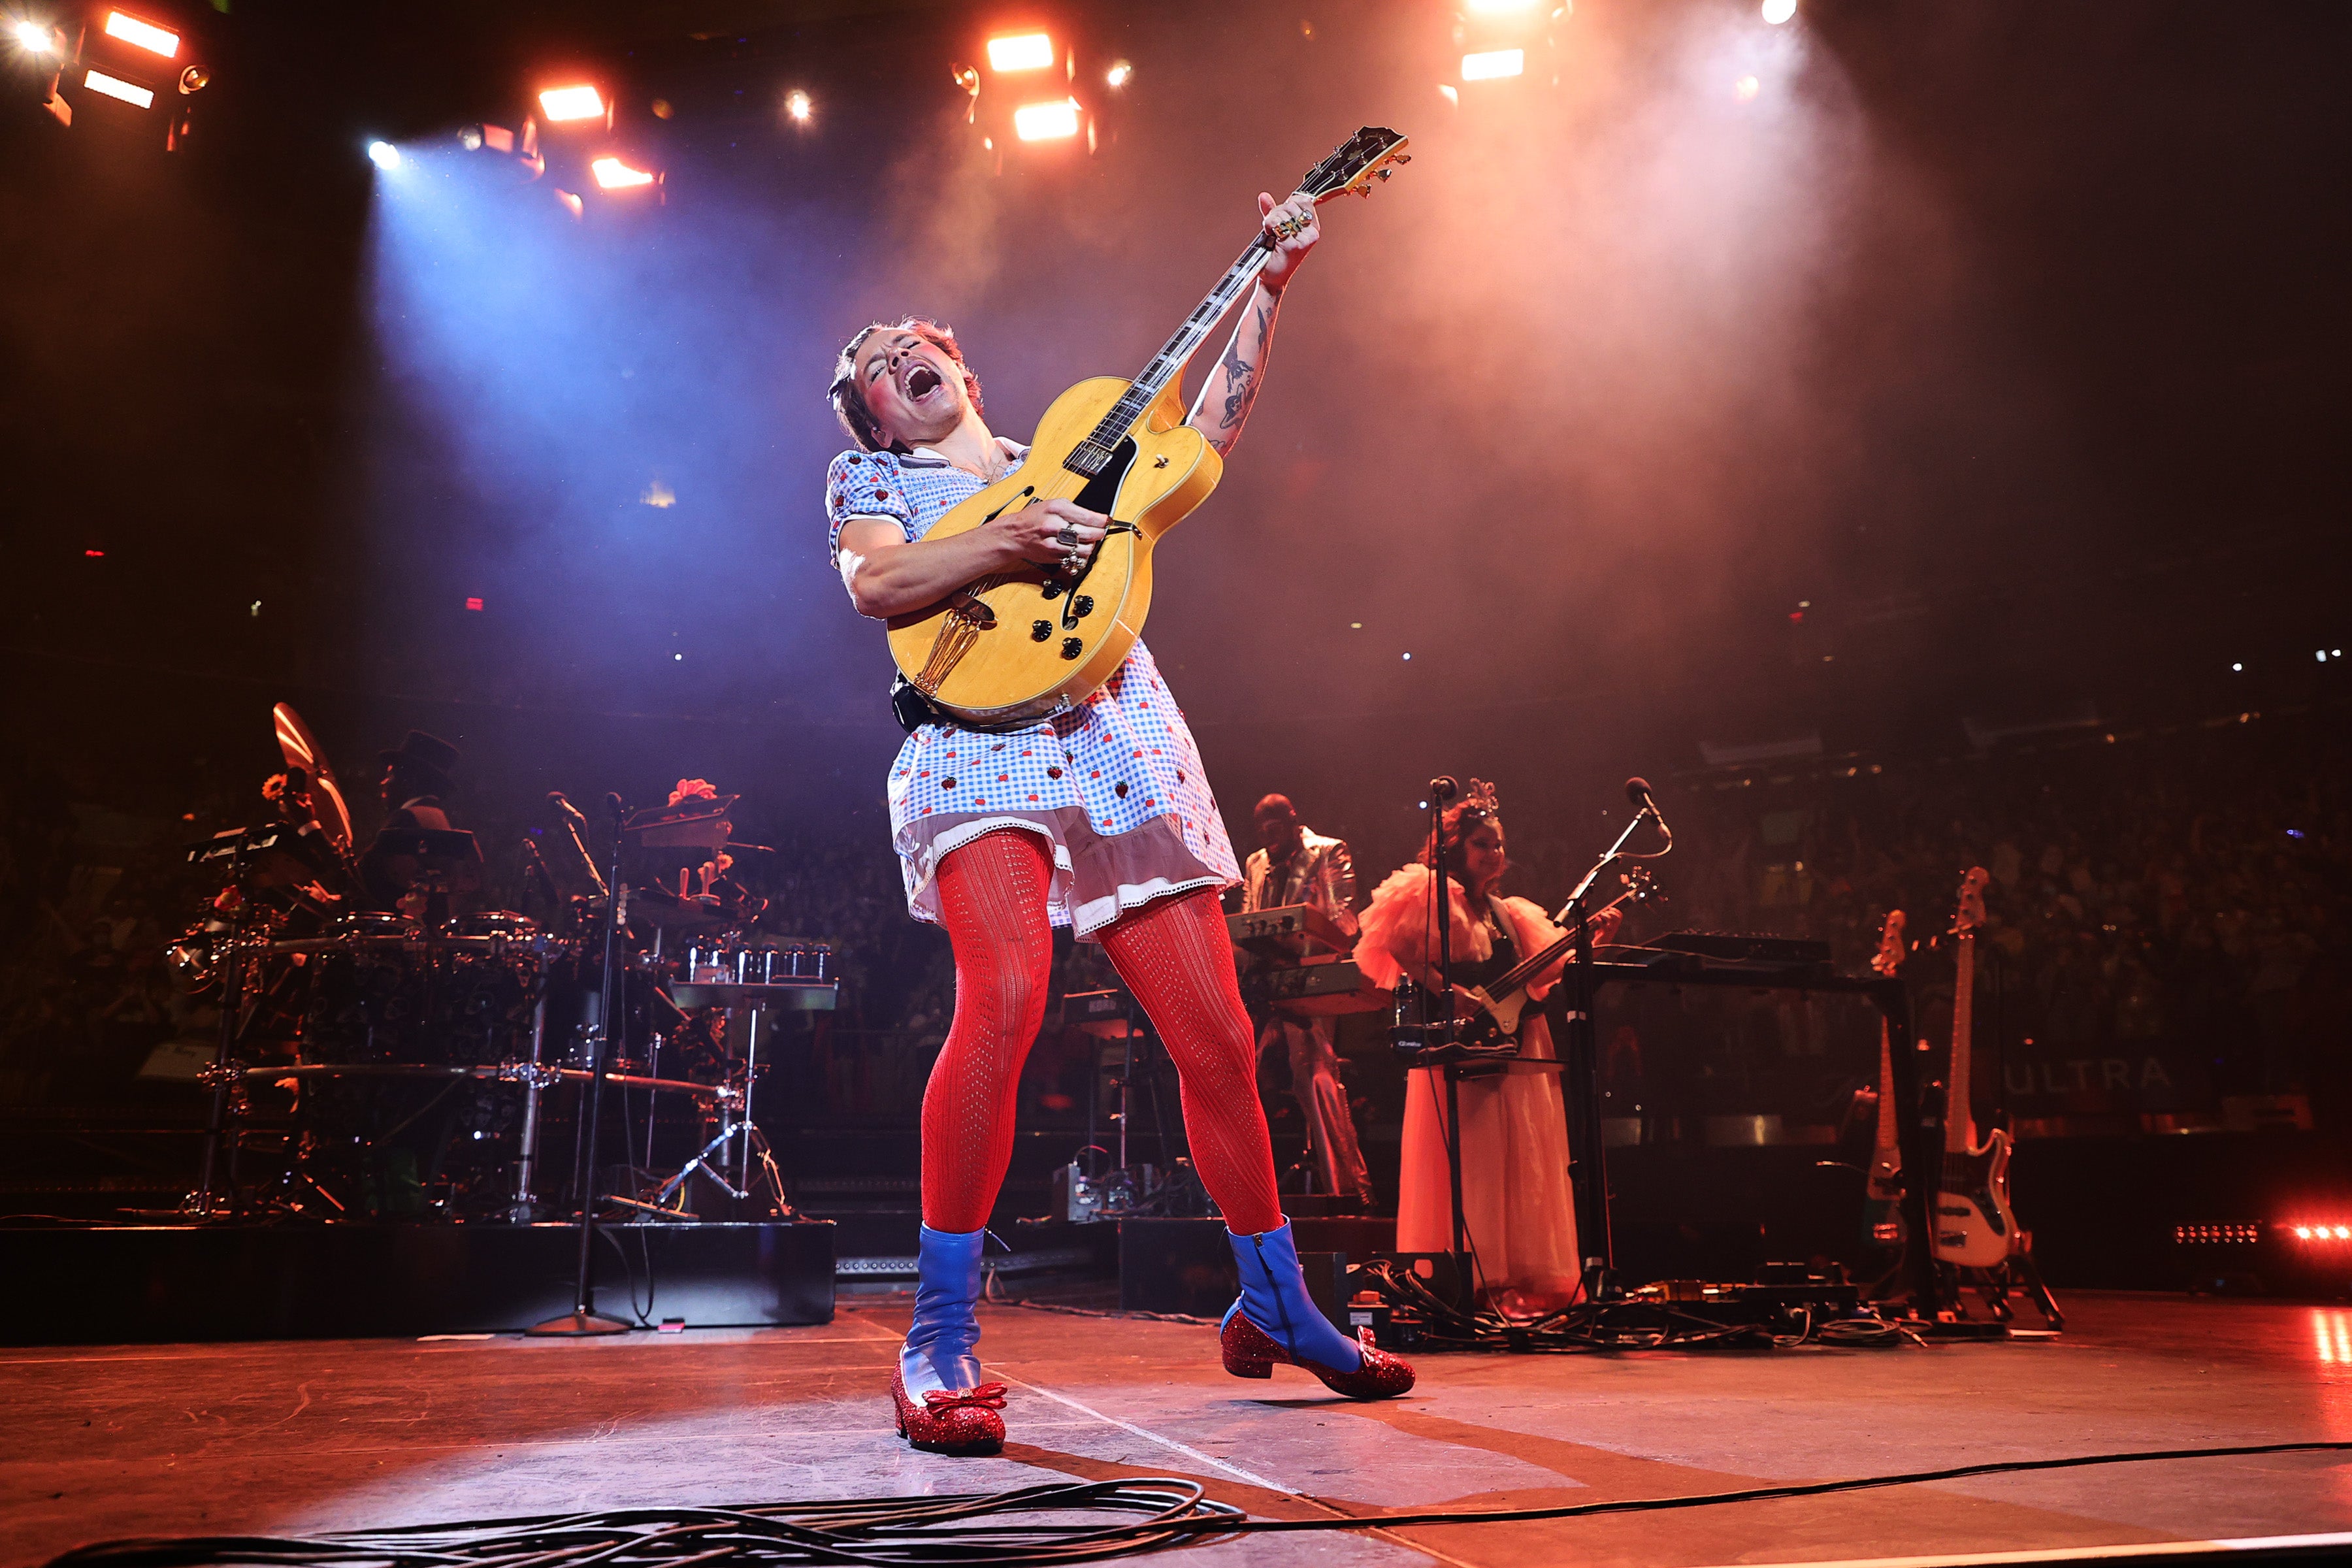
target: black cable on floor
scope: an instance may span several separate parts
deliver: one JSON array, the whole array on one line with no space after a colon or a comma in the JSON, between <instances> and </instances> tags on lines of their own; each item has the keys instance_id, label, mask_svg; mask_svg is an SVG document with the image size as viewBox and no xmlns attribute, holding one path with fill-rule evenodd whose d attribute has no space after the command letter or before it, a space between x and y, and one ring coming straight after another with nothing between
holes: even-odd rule
<instances>
[{"instance_id":1,"label":"black cable on floor","mask_svg":"<svg viewBox=\"0 0 2352 1568\"><path fill-rule=\"evenodd\" d=\"M709 1509L651 1508L344 1532L307 1539L239 1536L137 1539L84 1546L52 1559L47 1568L678 1568L703 1562L754 1568L794 1568L803 1564L985 1563L996 1568L1054 1568L1233 1536L1538 1521L1815 1496L1896 1486L2120 1464L2352 1450L2352 1441L2316 1441L2084 1455L2041 1460L1996 1461L1939 1469L1701 1494L1507 1510L1433 1510L1297 1520L1255 1520L1207 1496L1198 1482L1167 1477L1045 1485L991 1494L921 1495ZM1140 1515L1129 1523L1072 1522L1066 1516L1091 1512ZM1016 1523L994 1522L1024 1515L1054 1517Z\"/></svg>"}]
</instances>

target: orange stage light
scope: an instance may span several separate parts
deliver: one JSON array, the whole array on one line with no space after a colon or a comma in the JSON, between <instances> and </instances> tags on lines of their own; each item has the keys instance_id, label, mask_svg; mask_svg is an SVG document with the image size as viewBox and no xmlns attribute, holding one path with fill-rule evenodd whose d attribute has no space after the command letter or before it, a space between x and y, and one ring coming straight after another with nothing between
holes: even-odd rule
<instances>
[{"instance_id":1,"label":"orange stage light","mask_svg":"<svg viewBox=\"0 0 2352 1568\"><path fill-rule=\"evenodd\" d=\"M1769 24L1777 25L1784 24L1793 17L1797 9L1797 0L1762 0L1761 12L1763 20Z\"/></svg>"},{"instance_id":2,"label":"orange stage light","mask_svg":"<svg viewBox=\"0 0 2352 1568\"><path fill-rule=\"evenodd\" d=\"M1494 16L1519 14L1533 9L1538 0L1466 0L1465 10L1471 16Z\"/></svg>"},{"instance_id":3,"label":"orange stage light","mask_svg":"<svg viewBox=\"0 0 2352 1568\"><path fill-rule=\"evenodd\" d=\"M1066 138L1076 135L1079 128L1079 106L1074 99L1020 106L1014 112L1014 129L1019 139L1025 142Z\"/></svg>"},{"instance_id":4,"label":"orange stage light","mask_svg":"<svg viewBox=\"0 0 2352 1568\"><path fill-rule=\"evenodd\" d=\"M1461 76L1465 82L1517 77L1523 74L1525 68L1525 51L1519 47L1467 54L1461 60Z\"/></svg>"},{"instance_id":5,"label":"orange stage light","mask_svg":"<svg viewBox=\"0 0 2352 1568\"><path fill-rule=\"evenodd\" d=\"M785 112L794 122L806 123L811 120L813 113L813 101L809 94L804 90L795 89L787 93L784 102Z\"/></svg>"},{"instance_id":6,"label":"orange stage light","mask_svg":"<svg viewBox=\"0 0 2352 1568\"><path fill-rule=\"evenodd\" d=\"M541 90L539 97L544 117L551 122L575 121L600 117L604 113L604 104L596 88L593 85L576 84Z\"/></svg>"},{"instance_id":7,"label":"orange stage light","mask_svg":"<svg viewBox=\"0 0 2352 1568\"><path fill-rule=\"evenodd\" d=\"M169 58L176 57L181 40L178 34L117 11L109 11L103 25L103 31L109 36Z\"/></svg>"},{"instance_id":8,"label":"orange stage light","mask_svg":"<svg viewBox=\"0 0 2352 1568\"><path fill-rule=\"evenodd\" d=\"M122 79L96 69L87 71L83 85L89 89L118 100L142 109L152 108L155 95L152 89Z\"/></svg>"},{"instance_id":9,"label":"orange stage light","mask_svg":"<svg viewBox=\"0 0 2352 1568\"><path fill-rule=\"evenodd\" d=\"M58 52L58 44L56 35L51 27L28 20L19 20L13 24L11 30L20 47L32 54L47 54Z\"/></svg>"},{"instance_id":10,"label":"orange stage light","mask_svg":"<svg viewBox=\"0 0 2352 1568\"><path fill-rule=\"evenodd\" d=\"M591 161L591 171L599 186L608 190L639 188L653 184L656 177L654 174L629 167L617 157L604 156Z\"/></svg>"},{"instance_id":11,"label":"orange stage light","mask_svg":"<svg viewBox=\"0 0 2352 1568\"><path fill-rule=\"evenodd\" d=\"M991 68L999 72L1014 72L1049 68L1055 63L1055 52L1049 35L1043 32L994 37L988 40L987 52Z\"/></svg>"}]
</instances>

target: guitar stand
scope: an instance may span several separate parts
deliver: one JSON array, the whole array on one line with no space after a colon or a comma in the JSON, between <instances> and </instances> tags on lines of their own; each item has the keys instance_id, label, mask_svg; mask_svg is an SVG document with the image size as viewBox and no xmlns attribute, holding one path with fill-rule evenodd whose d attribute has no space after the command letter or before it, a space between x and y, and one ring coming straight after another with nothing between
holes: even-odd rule
<instances>
[{"instance_id":1,"label":"guitar stand","mask_svg":"<svg viewBox=\"0 0 2352 1568\"><path fill-rule=\"evenodd\" d=\"M2011 1289L2021 1291L2035 1308L2050 1332L2063 1331L2065 1320L2029 1250L2021 1250L1999 1266L1990 1268L1958 1268L1953 1269L1956 1287L1974 1289L1997 1324L2009 1325L2015 1316L2009 1299Z\"/></svg>"}]
</instances>

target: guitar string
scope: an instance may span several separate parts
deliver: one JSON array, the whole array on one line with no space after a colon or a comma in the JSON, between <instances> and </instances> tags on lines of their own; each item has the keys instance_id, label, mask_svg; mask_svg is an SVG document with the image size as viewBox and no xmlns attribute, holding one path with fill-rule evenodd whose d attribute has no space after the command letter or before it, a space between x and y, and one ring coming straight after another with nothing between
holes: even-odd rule
<instances>
[{"instance_id":1,"label":"guitar string","mask_svg":"<svg viewBox=\"0 0 2352 1568\"><path fill-rule=\"evenodd\" d=\"M1245 287L1250 286L1272 258L1275 243L1262 229L1216 285L1151 359L1096 426L1072 448L1061 467L1089 480L1097 477L1165 389L1171 376L1179 371ZM977 641L981 627L977 617L965 611L950 611L935 637L929 655L915 684L927 696L934 696ZM1361 138L1354 138L1310 172L1298 188L1320 198L1316 182L1328 179L1333 167L1348 156ZM1003 583L1003 578L992 578L971 586L966 592L976 600Z\"/></svg>"}]
</instances>

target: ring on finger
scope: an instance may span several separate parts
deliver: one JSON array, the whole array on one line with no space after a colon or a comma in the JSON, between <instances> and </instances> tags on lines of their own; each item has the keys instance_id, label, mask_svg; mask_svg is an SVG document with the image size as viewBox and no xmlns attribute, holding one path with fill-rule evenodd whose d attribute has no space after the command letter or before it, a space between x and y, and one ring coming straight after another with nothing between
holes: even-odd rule
<instances>
[{"instance_id":1,"label":"ring on finger","mask_svg":"<svg viewBox=\"0 0 2352 1568\"><path fill-rule=\"evenodd\" d=\"M1067 549L1076 546L1078 542L1078 537L1074 526L1066 524L1058 530L1055 537L1056 542Z\"/></svg>"},{"instance_id":2,"label":"ring on finger","mask_svg":"<svg viewBox=\"0 0 2352 1568\"><path fill-rule=\"evenodd\" d=\"M1080 552L1074 550L1061 562L1061 570L1065 574L1075 575L1079 570L1083 563L1083 555Z\"/></svg>"}]
</instances>

